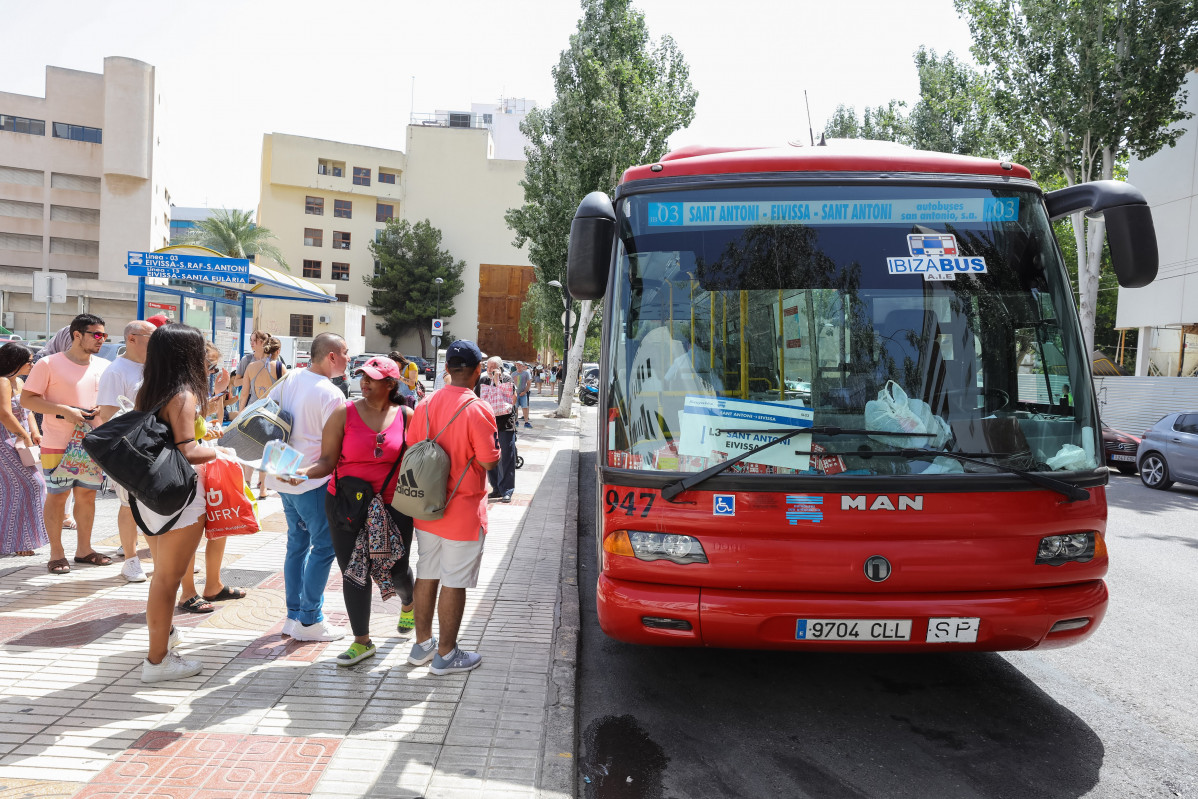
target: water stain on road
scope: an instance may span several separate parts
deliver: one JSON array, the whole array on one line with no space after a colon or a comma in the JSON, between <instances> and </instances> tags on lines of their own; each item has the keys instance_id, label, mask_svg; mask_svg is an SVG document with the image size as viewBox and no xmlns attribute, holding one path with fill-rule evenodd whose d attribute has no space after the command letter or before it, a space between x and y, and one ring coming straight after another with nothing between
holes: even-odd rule
<instances>
[{"instance_id":1,"label":"water stain on road","mask_svg":"<svg viewBox=\"0 0 1198 799\"><path fill-rule=\"evenodd\" d=\"M663 799L663 776L668 759L663 749L647 735L632 715L600 717L587 726L582 736L583 752L582 773L584 777L585 795L587 799Z\"/></svg>"}]
</instances>

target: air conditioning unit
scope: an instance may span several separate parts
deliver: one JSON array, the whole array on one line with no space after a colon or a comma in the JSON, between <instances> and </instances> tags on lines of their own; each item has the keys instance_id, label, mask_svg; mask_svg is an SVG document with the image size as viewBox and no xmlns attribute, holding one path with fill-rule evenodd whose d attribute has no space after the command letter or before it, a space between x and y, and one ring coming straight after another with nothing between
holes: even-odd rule
<instances>
[{"instance_id":1,"label":"air conditioning unit","mask_svg":"<svg viewBox=\"0 0 1198 799\"><path fill-rule=\"evenodd\" d=\"M330 315L325 314L321 314L318 318L320 323L327 324L331 323L332 319Z\"/></svg>"},{"instance_id":2,"label":"air conditioning unit","mask_svg":"<svg viewBox=\"0 0 1198 799\"><path fill-rule=\"evenodd\" d=\"M8 311L3 313L3 326L11 330L15 325L15 312Z\"/></svg>"}]
</instances>

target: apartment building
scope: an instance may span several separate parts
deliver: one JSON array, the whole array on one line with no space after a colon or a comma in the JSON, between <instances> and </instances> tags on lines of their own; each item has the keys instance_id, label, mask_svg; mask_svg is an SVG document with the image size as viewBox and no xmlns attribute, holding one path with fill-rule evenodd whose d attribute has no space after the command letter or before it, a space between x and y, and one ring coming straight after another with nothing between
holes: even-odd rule
<instances>
[{"instance_id":1,"label":"apartment building","mask_svg":"<svg viewBox=\"0 0 1198 799\"><path fill-rule=\"evenodd\" d=\"M277 133L264 136L258 223L272 230L294 274L322 283L332 283L340 301L369 308L372 290L363 279L374 274L375 262L368 245L392 217L417 222L426 218L443 233L442 246L467 265L463 277L467 289L454 300L456 315L447 318L447 328L458 337L474 339L520 358L517 330L520 306L533 275L525 253L512 245L513 235L502 219L507 210L523 203L523 160L493 158L495 142L480 117L468 113L454 125L435 117L407 127L405 152ZM263 318L274 320L277 332L294 335L322 332L341 318L336 312L315 311L300 304L264 301ZM366 351L387 352L392 342L377 330L378 317L367 315L363 321ZM419 333L414 330L399 340L398 349L411 354L432 355L426 331L423 352Z\"/></svg>"},{"instance_id":2,"label":"apartment building","mask_svg":"<svg viewBox=\"0 0 1198 799\"><path fill-rule=\"evenodd\" d=\"M102 74L47 66L45 98L0 92L0 316L5 326L28 339L45 334L45 305L32 303L33 272L45 270L67 274L67 302L51 306L51 332L81 312L96 313L123 325L136 311L136 281L125 274L126 251L158 249L169 241L169 196L158 167L160 96L154 66L130 58L107 57Z\"/></svg>"},{"instance_id":3,"label":"apartment building","mask_svg":"<svg viewBox=\"0 0 1198 799\"><path fill-rule=\"evenodd\" d=\"M1159 269L1157 279L1146 287L1135 289L1119 288L1116 327L1139 329L1139 349L1136 365L1137 375L1168 376L1198 376L1198 71L1192 71L1182 86L1188 95L1185 109L1195 116L1176 125L1184 131L1173 147L1166 147L1145 159L1131 157L1128 167L1128 181L1143 192L1152 210L1158 245Z\"/></svg>"}]
</instances>

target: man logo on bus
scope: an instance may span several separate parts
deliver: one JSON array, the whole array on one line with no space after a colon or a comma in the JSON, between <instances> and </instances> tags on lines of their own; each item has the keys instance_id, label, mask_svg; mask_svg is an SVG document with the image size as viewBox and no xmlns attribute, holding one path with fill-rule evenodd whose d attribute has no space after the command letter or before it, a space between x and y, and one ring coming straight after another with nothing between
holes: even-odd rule
<instances>
[{"instance_id":1,"label":"man logo on bus","mask_svg":"<svg viewBox=\"0 0 1198 799\"><path fill-rule=\"evenodd\" d=\"M939 235L917 234L909 234L907 238L911 256L937 257L944 256L955 256L959 254L954 235L948 234Z\"/></svg>"}]
</instances>

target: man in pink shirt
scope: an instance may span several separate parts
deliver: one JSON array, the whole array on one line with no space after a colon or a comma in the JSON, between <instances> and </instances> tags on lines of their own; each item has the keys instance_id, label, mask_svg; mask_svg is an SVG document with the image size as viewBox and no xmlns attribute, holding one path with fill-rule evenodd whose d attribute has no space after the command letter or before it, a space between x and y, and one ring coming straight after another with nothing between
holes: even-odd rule
<instances>
[{"instance_id":1,"label":"man in pink shirt","mask_svg":"<svg viewBox=\"0 0 1198 799\"><path fill-rule=\"evenodd\" d=\"M97 400L100 379L109 362L96 356L106 338L104 319L90 314L79 314L68 327L72 344L64 351L50 355L36 362L26 381L20 404L28 410L43 414L42 466L47 485L44 518L51 545L49 572L63 575L71 570L61 540L67 498L73 491L77 538L74 562L108 566L112 559L95 551L91 543L96 493L102 482L102 473L81 448L69 446L78 427L92 425L98 411Z\"/></svg>"},{"instance_id":2,"label":"man in pink shirt","mask_svg":"<svg viewBox=\"0 0 1198 799\"><path fill-rule=\"evenodd\" d=\"M440 521L415 520L415 533L419 554L415 598L415 641L408 659L414 666L431 662L430 672L440 675L470 671L481 663L481 654L457 648L457 636L463 617L467 588L476 588L487 526L487 470L494 468L500 456L494 418L489 407L473 394L485 357L474 342L461 340L451 343L445 354L449 383L418 405L405 435L408 446L441 433L437 441L450 458L449 486L458 485ZM440 644L431 634L434 606L439 619Z\"/></svg>"}]
</instances>

